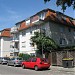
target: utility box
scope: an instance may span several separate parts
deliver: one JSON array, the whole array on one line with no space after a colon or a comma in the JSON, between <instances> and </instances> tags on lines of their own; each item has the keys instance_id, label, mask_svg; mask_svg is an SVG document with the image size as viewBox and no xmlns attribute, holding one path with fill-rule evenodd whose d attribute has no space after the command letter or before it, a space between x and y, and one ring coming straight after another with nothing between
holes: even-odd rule
<instances>
[{"instance_id":1,"label":"utility box","mask_svg":"<svg viewBox=\"0 0 75 75\"><path fill-rule=\"evenodd\" d=\"M62 61L62 66L65 68L73 68L74 66L74 62L73 58L64 58Z\"/></svg>"}]
</instances>

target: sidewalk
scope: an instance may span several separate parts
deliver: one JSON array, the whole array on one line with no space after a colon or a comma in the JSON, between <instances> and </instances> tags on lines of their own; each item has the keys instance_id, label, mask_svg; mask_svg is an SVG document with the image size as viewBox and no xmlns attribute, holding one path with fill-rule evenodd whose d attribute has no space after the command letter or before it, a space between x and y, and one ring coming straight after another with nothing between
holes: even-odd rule
<instances>
[{"instance_id":1,"label":"sidewalk","mask_svg":"<svg viewBox=\"0 0 75 75\"><path fill-rule=\"evenodd\" d=\"M71 72L75 72L75 67L73 68L67 68L56 66L52 66L51 65L50 70L55 71L60 71Z\"/></svg>"}]
</instances>

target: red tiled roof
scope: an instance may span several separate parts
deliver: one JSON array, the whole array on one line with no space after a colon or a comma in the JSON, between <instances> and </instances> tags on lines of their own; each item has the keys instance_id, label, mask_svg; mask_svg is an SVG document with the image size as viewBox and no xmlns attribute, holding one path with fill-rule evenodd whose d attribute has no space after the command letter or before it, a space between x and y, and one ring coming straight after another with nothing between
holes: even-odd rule
<instances>
[{"instance_id":1,"label":"red tiled roof","mask_svg":"<svg viewBox=\"0 0 75 75\"><path fill-rule=\"evenodd\" d=\"M71 19L71 18L61 13L66 19L64 19L60 14L61 18L62 19L58 18L58 17L56 12L52 10L48 9L45 11L47 11L46 16L44 20L45 21L46 21L50 20L54 22L63 24L64 25L75 26L74 20L73 22ZM25 21L21 22L21 24L19 30L21 30L25 29L34 25L35 24L26 25ZM43 9L43 11L44 11L44 10ZM39 11L39 13L40 13L40 12ZM37 15L37 14L36 13L36 15ZM34 14L34 16L35 16L35 15Z\"/></svg>"},{"instance_id":2,"label":"red tiled roof","mask_svg":"<svg viewBox=\"0 0 75 75\"><path fill-rule=\"evenodd\" d=\"M31 23L30 25L26 25L26 23L24 22L22 22L19 29L18 28L19 31L25 29L26 29L34 25L34 24Z\"/></svg>"},{"instance_id":3,"label":"red tiled roof","mask_svg":"<svg viewBox=\"0 0 75 75\"><path fill-rule=\"evenodd\" d=\"M1 31L1 35L0 36L3 37L11 37L10 30L10 28L7 28Z\"/></svg>"},{"instance_id":4,"label":"red tiled roof","mask_svg":"<svg viewBox=\"0 0 75 75\"><path fill-rule=\"evenodd\" d=\"M61 18L62 19L59 19L55 12L53 12L49 10L47 11L49 12L47 12L45 20L52 20L52 21L64 24L68 25L75 26L75 25L71 19L70 21L71 18L63 14L63 16L67 19L63 19L63 18L60 14Z\"/></svg>"}]
</instances>

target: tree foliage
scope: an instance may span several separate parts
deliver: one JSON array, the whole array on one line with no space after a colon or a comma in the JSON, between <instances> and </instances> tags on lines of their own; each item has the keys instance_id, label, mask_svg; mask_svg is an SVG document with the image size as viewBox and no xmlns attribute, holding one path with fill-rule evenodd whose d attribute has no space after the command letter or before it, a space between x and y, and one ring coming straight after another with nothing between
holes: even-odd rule
<instances>
[{"instance_id":1,"label":"tree foliage","mask_svg":"<svg viewBox=\"0 0 75 75\"><path fill-rule=\"evenodd\" d=\"M68 7L72 6L74 10L75 8L75 0L56 0L56 4L57 6L61 6L63 11L63 13L66 9ZM44 0L45 3L51 1L49 0Z\"/></svg>"},{"instance_id":2,"label":"tree foliage","mask_svg":"<svg viewBox=\"0 0 75 75\"><path fill-rule=\"evenodd\" d=\"M50 51L50 50L58 48L57 47L57 46L55 42L50 38L45 36L45 35L41 33L35 32L34 34L36 35L31 37L32 42L36 44L37 45L37 49L41 51L42 51L42 48L44 52Z\"/></svg>"}]
</instances>

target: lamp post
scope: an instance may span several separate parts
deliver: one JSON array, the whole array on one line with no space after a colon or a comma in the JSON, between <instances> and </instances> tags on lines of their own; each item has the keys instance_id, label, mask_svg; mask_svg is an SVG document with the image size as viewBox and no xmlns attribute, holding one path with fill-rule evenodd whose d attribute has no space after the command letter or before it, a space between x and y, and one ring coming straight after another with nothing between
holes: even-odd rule
<instances>
[{"instance_id":1,"label":"lamp post","mask_svg":"<svg viewBox=\"0 0 75 75\"><path fill-rule=\"evenodd\" d=\"M45 58L45 54L44 56L43 51L44 42L42 42L42 57ZM41 29L41 32L44 37L45 35L45 30L47 29ZM44 38L43 39L44 41Z\"/></svg>"}]
</instances>

